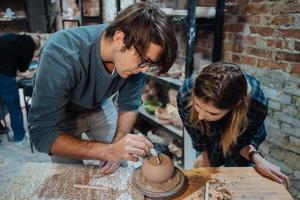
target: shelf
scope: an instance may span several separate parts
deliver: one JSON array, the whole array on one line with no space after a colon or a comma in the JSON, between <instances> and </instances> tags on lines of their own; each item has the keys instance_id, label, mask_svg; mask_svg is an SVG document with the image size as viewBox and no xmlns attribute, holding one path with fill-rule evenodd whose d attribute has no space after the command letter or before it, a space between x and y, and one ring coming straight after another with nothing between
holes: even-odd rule
<instances>
[{"instance_id":1,"label":"shelf","mask_svg":"<svg viewBox=\"0 0 300 200\"><path fill-rule=\"evenodd\" d=\"M196 18L214 18L216 15L216 11L215 7L196 7L195 10L195 14ZM181 16L186 17L188 14L188 10L184 9L178 9L166 8L162 8L163 11L166 15L171 16Z\"/></svg>"},{"instance_id":2,"label":"shelf","mask_svg":"<svg viewBox=\"0 0 300 200\"><path fill-rule=\"evenodd\" d=\"M157 83L160 84L162 84L167 87L171 87L178 90L182 84L183 82L182 80L176 79L170 77L154 76L147 74L147 77L151 80L152 80Z\"/></svg>"},{"instance_id":3,"label":"shelf","mask_svg":"<svg viewBox=\"0 0 300 200\"><path fill-rule=\"evenodd\" d=\"M89 21L98 21L99 23L100 17L98 16L83 16L84 20Z\"/></svg>"},{"instance_id":4,"label":"shelf","mask_svg":"<svg viewBox=\"0 0 300 200\"><path fill-rule=\"evenodd\" d=\"M64 16L63 15L62 20L66 20L75 21L75 20L78 21L80 20L80 16Z\"/></svg>"},{"instance_id":5,"label":"shelf","mask_svg":"<svg viewBox=\"0 0 300 200\"><path fill-rule=\"evenodd\" d=\"M156 119L154 115L152 115L147 112L146 111L143 107L140 107L139 109L139 113L143 118L149 120L149 118L151 122L155 123L155 124L160 126L167 130L168 132L173 133L176 137L181 138L183 137L183 132L182 130L171 125L164 125L160 124L160 122Z\"/></svg>"},{"instance_id":6,"label":"shelf","mask_svg":"<svg viewBox=\"0 0 300 200\"><path fill-rule=\"evenodd\" d=\"M0 22L27 22L27 19L25 18L0 18Z\"/></svg>"}]
</instances>

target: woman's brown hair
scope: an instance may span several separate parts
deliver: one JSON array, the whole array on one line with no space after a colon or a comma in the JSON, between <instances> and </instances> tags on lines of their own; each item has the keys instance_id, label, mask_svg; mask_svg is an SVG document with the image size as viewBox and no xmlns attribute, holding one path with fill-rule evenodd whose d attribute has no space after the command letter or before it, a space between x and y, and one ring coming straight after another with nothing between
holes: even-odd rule
<instances>
[{"instance_id":1,"label":"woman's brown hair","mask_svg":"<svg viewBox=\"0 0 300 200\"><path fill-rule=\"evenodd\" d=\"M192 96L189 105L191 108L190 123L202 133L209 135L210 129L208 122L202 120L198 120L198 114L193 105L194 97L198 98L205 102L211 102L217 109L227 109L230 111L226 114L229 115L228 123L223 134L219 145L222 149L224 155L230 153L231 147L236 144L237 138L244 130L247 125L248 98L247 97L247 82L245 77L238 66L234 64L222 62L218 62L209 65L204 68L195 79L193 87Z\"/></svg>"},{"instance_id":2,"label":"woman's brown hair","mask_svg":"<svg viewBox=\"0 0 300 200\"><path fill-rule=\"evenodd\" d=\"M119 13L114 20L108 27L106 30L106 37L112 38L116 31L122 31L125 35L124 42L125 46L124 50L134 47L141 58L144 59L148 49L149 49L150 43L154 43L162 47L163 51L162 55L158 63L161 67L160 73L166 73L169 69L173 63L176 58L177 54L178 46L175 34L175 30L172 22L159 8L159 7L152 3L144 1L136 3L128 7Z\"/></svg>"}]
</instances>

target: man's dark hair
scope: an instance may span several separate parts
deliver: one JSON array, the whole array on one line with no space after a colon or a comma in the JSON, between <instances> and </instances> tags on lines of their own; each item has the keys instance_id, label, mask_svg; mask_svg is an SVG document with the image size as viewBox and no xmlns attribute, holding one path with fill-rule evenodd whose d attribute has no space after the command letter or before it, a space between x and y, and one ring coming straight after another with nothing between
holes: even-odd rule
<instances>
[{"instance_id":1,"label":"man's dark hair","mask_svg":"<svg viewBox=\"0 0 300 200\"><path fill-rule=\"evenodd\" d=\"M143 2L136 3L128 7L119 13L114 20L108 27L106 30L106 37L112 38L116 31L122 31L125 35L124 39L125 49L129 49L133 46L141 58L144 59L148 49L149 49L150 43L153 43L162 47L162 54L158 64L161 66L160 73L166 73L169 69L173 63L176 58L177 54L178 46L175 34L174 26L172 22L159 8L159 7L152 3L143 1Z\"/></svg>"}]
</instances>

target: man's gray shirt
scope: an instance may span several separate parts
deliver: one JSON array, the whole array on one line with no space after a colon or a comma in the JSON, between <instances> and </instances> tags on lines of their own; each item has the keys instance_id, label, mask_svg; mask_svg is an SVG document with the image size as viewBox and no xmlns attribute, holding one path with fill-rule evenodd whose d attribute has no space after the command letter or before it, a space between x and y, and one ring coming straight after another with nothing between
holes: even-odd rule
<instances>
[{"instance_id":1,"label":"man's gray shirt","mask_svg":"<svg viewBox=\"0 0 300 200\"><path fill-rule=\"evenodd\" d=\"M136 111L141 103L141 96L145 78L144 74L132 75L125 79L121 78L117 73L111 74L107 72L100 57L100 38L107 25L103 24L104 25L86 26L59 31L51 36L43 48L41 55L32 98L32 103L29 114L29 130L32 141L37 149L42 152L49 153L52 145L61 132L64 132L63 124L66 116L70 113L76 115L84 113L96 112L101 110L101 105L110 97L117 93L119 94L118 103L119 111Z\"/></svg>"}]
</instances>

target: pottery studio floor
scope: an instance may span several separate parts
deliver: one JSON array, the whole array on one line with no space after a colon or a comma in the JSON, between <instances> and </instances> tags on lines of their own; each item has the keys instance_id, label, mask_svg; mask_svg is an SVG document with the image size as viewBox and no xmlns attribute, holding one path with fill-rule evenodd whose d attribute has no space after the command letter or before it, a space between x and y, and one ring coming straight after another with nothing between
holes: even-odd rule
<instances>
[{"instance_id":1,"label":"pottery studio floor","mask_svg":"<svg viewBox=\"0 0 300 200\"><path fill-rule=\"evenodd\" d=\"M0 144L0 190L4 189L6 184L10 181L12 177L14 177L19 170L28 162L51 162L51 160L49 156L45 154L40 153L34 149L34 153L31 153L31 151L30 146L29 146L25 148L21 148L14 145L14 142L10 141L7 140L7 135L5 134L0 134L0 138L2 141ZM20 97L23 112L24 124L25 129L27 129L26 112L24 107L24 103ZM6 120L9 125L9 118L10 117L6 116Z\"/></svg>"}]
</instances>

